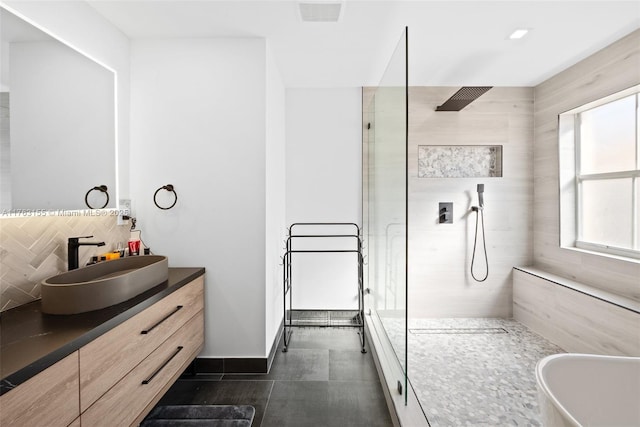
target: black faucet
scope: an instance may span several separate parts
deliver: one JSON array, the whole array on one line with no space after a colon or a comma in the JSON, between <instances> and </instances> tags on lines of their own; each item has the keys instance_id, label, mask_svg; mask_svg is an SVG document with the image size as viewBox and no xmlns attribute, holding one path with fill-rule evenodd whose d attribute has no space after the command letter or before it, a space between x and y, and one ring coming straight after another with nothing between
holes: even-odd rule
<instances>
[{"instance_id":1,"label":"black faucet","mask_svg":"<svg viewBox=\"0 0 640 427\"><path fill-rule=\"evenodd\" d=\"M94 236L84 236L82 237L72 237L68 239L68 270L70 271L78 268L79 260L78 251L79 253L79 246L104 246L106 242L79 242L79 239L87 238L91 238Z\"/></svg>"}]
</instances>

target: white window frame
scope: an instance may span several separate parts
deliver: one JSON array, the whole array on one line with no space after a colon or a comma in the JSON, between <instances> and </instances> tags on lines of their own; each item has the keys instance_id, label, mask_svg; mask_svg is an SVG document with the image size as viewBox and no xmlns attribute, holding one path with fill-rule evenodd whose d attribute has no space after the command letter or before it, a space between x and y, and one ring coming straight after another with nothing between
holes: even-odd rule
<instances>
[{"instance_id":1,"label":"white window frame","mask_svg":"<svg viewBox=\"0 0 640 427\"><path fill-rule=\"evenodd\" d=\"M606 255L640 260L640 244L637 231L640 226L638 219L637 205L638 189L640 182L640 127L638 116L638 110L640 106L640 85L639 85L560 114L558 128L560 170L559 174L560 194L560 246L566 248L573 248ZM635 94L636 114L636 124L635 128L636 138L636 169L627 171L584 174L580 173L580 125L581 113L592 109ZM620 178L632 178L632 217L634 221L632 225L633 249L615 247L603 244L582 240L581 220L582 216L581 208L582 188L581 184L586 181L593 181Z\"/></svg>"}]
</instances>

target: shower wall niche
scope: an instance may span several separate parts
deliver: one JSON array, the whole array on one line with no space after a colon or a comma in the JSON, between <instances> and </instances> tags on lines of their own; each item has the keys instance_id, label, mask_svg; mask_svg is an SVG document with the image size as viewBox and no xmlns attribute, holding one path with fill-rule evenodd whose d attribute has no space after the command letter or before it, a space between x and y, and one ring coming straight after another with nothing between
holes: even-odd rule
<instances>
[{"instance_id":1,"label":"shower wall niche","mask_svg":"<svg viewBox=\"0 0 640 427\"><path fill-rule=\"evenodd\" d=\"M502 177L502 146L454 145L418 145L418 178L458 178L481 177Z\"/></svg>"}]
</instances>

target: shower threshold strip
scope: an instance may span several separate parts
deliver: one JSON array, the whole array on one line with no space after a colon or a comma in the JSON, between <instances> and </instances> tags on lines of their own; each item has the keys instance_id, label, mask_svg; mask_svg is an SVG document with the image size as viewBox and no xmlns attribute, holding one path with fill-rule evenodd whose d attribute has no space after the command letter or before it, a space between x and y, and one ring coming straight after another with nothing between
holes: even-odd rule
<instances>
[{"instance_id":1,"label":"shower threshold strip","mask_svg":"<svg viewBox=\"0 0 640 427\"><path fill-rule=\"evenodd\" d=\"M413 334L507 334L509 333L506 329L502 328L409 328L409 332Z\"/></svg>"}]
</instances>

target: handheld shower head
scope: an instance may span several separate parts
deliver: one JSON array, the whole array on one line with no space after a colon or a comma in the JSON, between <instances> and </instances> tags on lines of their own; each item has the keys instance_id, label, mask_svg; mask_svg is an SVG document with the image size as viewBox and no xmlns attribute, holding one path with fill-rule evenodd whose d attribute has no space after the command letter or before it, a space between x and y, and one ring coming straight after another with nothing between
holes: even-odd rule
<instances>
[{"instance_id":1,"label":"handheld shower head","mask_svg":"<svg viewBox=\"0 0 640 427\"><path fill-rule=\"evenodd\" d=\"M483 208L484 204L483 196L484 190L484 184L477 184L477 189L479 205L480 208Z\"/></svg>"},{"instance_id":2,"label":"handheld shower head","mask_svg":"<svg viewBox=\"0 0 640 427\"><path fill-rule=\"evenodd\" d=\"M479 282L483 282L488 278L489 272L489 268L486 244L485 228L484 223L484 202L483 198L484 188L484 184L477 184L477 189L479 206L472 206L472 210L476 213L475 231L473 249L470 270L471 275L473 279ZM484 251L484 255L486 267L486 272L483 278L476 277L474 271L474 266L479 233L478 232L478 227L480 220L482 224L482 242Z\"/></svg>"}]
</instances>

